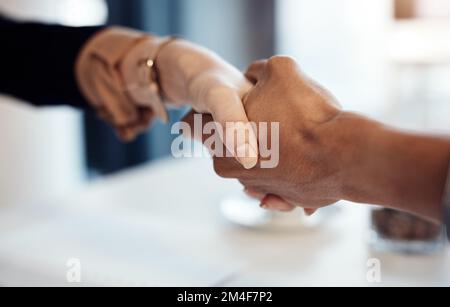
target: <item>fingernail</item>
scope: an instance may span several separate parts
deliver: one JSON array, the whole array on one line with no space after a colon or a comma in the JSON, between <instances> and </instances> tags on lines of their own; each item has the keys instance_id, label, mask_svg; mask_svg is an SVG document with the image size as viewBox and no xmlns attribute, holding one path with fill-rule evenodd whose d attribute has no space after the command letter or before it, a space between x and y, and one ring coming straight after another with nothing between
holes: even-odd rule
<instances>
[{"instance_id":1,"label":"fingernail","mask_svg":"<svg viewBox=\"0 0 450 307\"><path fill-rule=\"evenodd\" d=\"M316 211L315 209L304 209L304 211L306 215L306 216L310 217L314 215Z\"/></svg>"},{"instance_id":2,"label":"fingernail","mask_svg":"<svg viewBox=\"0 0 450 307\"><path fill-rule=\"evenodd\" d=\"M259 206L263 209L268 210L269 210L269 206L267 204L263 203Z\"/></svg>"},{"instance_id":3,"label":"fingernail","mask_svg":"<svg viewBox=\"0 0 450 307\"><path fill-rule=\"evenodd\" d=\"M241 145L237 148L236 153L237 158L240 163L242 164L244 168L248 169L248 170L253 168L257 165L258 161L258 154L257 152L250 144L246 143L246 144Z\"/></svg>"}]
</instances>

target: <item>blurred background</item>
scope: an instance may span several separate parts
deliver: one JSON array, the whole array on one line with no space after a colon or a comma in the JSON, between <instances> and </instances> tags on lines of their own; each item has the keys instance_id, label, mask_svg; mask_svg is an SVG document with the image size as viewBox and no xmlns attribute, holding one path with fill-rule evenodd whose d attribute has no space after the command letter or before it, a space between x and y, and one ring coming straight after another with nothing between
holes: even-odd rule
<instances>
[{"instance_id":1,"label":"blurred background","mask_svg":"<svg viewBox=\"0 0 450 307\"><path fill-rule=\"evenodd\" d=\"M145 135L132 144L125 145L119 142L110 127L97 120L95 114L81 114L74 110L65 109L37 110L15 103L8 103L5 97L0 105L0 126L2 133L2 151L0 183L0 203L21 202L63 193L86 180L113 173L169 155L171 142L170 127L157 124ZM242 69L254 59L268 57L274 53L275 5L273 1L219 1L197 0L191 1L169 0L133 0L129 1L113 0L106 1L102 0L0 0L0 11L13 17L25 20L37 20L75 26L105 24L118 24L141 29L161 35L176 34L211 48ZM177 121L184 112L171 112L172 121Z\"/></svg>"},{"instance_id":2,"label":"blurred background","mask_svg":"<svg viewBox=\"0 0 450 307\"><path fill-rule=\"evenodd\" d=\"M212 0L0 0L0 12L21 20L36 20L74 26L108 24L118 24L141 29L161 35L176 34L212 49L242 70L252 61L280 53L295 56L306 72L333 92L346 109L363 113L382 121L405 128L450 134L450 1L444 0ZM93 180L150 162L156 163L170 155L170 127L158 124L132 144L125 145L119 142L110 128L97 120L94 114L84 114L68 108L46 109L34 109L14 101L8 97L0 97L0 208L18 204L29 204L52 198L63 196ZM183 115L184 110L171 112L172 121L176 121ZM171 191L176 188L168 181L162 183L164 190Z\"/></svg>"},{"instance_id":3,"label":"blurred background","mask_svg":"<svg viewBox=\"0 0 450 307\"><path fill-rule=\"evenodd\" d=\"M16 18L60 23L68 25L120 24L137 28L163 35L176 34L211 48L242 70L251 62L278 53L292 55L299 60L304 70L332 91L347 109L361 112L387 122L404 127L442 132L448 129L450 86L450 2L443 0L342 0L331 3L324 0L225 0L133 0L129 1L111 0L0 0L0 10ZM0 109L0 122L3 140L0 181L0 202L5 203L11 198L22 198L63 191L82 181L118 171L167 156L170 151L171 138L168 126L157 125L133 144L126 145L119 143L110 128L97 120L93 114L81 114L73 110L31 110L26 107L7 103L3 97ZM173 121L179 120L183 111L171 113ZM22 189L19 196L15 188L20 184Z\"/></svg>"}]
</instances>

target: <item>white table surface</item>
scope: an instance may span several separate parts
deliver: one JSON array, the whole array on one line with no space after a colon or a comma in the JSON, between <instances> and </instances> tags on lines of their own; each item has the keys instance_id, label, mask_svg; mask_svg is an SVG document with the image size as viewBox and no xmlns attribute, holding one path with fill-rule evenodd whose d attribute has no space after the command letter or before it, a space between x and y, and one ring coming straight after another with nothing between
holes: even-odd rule
<instances>
[{"instance_id":1,"label":"white table surface","mask_svg":"<svg viewBox=\"0 0 450 307\"><path fill-rule=\"evenodd\" d=\"M447 251L434 256L412 256L372 253L367 246L369 229L368 209L360 205L343 204L340 212L314 228L278 231L254 230L236 226L224 219L219 209L222 199L241 191L241 187L234 181L220 179L212 172L212 164L208 159L164 161L92 183L79 191L60 200L12 207L0 207L0 285L69 285L66 280L68 258L80 259L83 285L206 286L370 286L387 285L391 286L450 285L450 258ZM381 283L368 283L367 278L367 260L377 258L381 263Z\"/></svg>"}]
</instances>

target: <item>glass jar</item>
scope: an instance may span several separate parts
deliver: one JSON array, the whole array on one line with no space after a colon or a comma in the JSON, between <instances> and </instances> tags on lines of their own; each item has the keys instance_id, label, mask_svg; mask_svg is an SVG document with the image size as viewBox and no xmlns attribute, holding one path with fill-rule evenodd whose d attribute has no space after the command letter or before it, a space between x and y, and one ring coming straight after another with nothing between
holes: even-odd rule
<instances>
[{"instance_id":1,"label":"glass jar","mask_svg":"<svg viewBox=\"0 0 450 307\"><path fill-rule=\"evenodd\" d=\"M435 253L443 250L446 245L445 232L445 227L407 213L394 210L381 208L374 208L371 213L372 235L371 242L371 246L374 250L382 252L396 252L403 253L424 254Z\"/></svg>"}]
</instances>

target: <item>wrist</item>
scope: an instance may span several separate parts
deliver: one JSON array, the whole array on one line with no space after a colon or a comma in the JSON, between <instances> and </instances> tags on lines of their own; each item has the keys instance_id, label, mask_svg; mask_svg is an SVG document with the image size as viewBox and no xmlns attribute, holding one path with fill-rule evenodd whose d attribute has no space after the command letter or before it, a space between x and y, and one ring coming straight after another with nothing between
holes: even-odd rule
<instances>
[{"instance_id":1,"label":"wrist","mask_svg":"<svg viewBox=\"0 0 450 307\"><path fill-rule=\"evenodd\" d=\"M111 124L122 138L126 140L132 139L146 128L155 117L158 117L167 122L167 113L162 103L159 88L154 76L154 71L151 65L158 51L158 46L168 40L149 35L135 30L117 27L111 27L98 32L83 47L78 57L75 70L80 90L91 104L98 112L100 117Z\"/></svg>"},{"instance_id":2,"label":"wrist","mask_svg":"<svg viewBox=\"0 0 450 307\"><path fill-rule=\"evenodd\" d=\"M337 175L332 179L337 183L336 191L337 195L333 195L338 199L342 199L362 203L368 202L367 200L372 189L371 184L368 179L368 174L367 165L372 164L372 141L382 128L381 124L364 117L358 114L343 111L327 124L326 134L328 135L326 143L331 144L330 150L330 155L334 155L334 162Z\"/></svg>"},{"instance_id":3,"label":"wrist","mask_svg":"<svg viewBox=\"0 0 450 307\"><path fill-rule=\"evenodd\" d=\"M420 215L438 221L442 219L442 199L450 158L450 143L448 139L403 132L377 122L360 117L354 121L354 143L352 149L354 162L348 165L348 172L346 172L346 182L344 199L360 203L375 204Z\"/></svg>"},{"instance_id":4,"label":"wrist","mask_svg":"<svg viewBox=\"0 0 450 307\"><path fill-rule=\"evenodd\" d=\"M251 87L241 72L221 58L215 53L205 48L184 40L179 39L164 47L159 54L157 60L160 79L160 85L168 100L177 106L188 103L193 105L198 112L211 112L203 104L211 92L217 88L220 90L224 87L234 88L240 93L244 93Z\"/></svg>"},{"instance_id":5,"label":"wrist","mask_svg":"<svg viewBox=\"0 0 450 307\"><path fill-rule=\"evenodd\" d=\"M395 172L396 170L390 169L388 156L390 155L389 150L393 142L391 132L387 127L380 123L356 114L348 114L346 118L348 122L347 126L352 127L345 139L349 142L348 153L344 162L345 170L343 173L344 182L343 187L343 199L359 203L376 204L386 204L385 196L393 193L388 191L392 188L388 182L389 173Z\"/></svg>"},{"instance_id":6,"label":"wrist","mask_svg":"<svg viewBox=\"0 0 450 307\"><path fill-rule=\"evenodd\" d=\"M173 103L191 103L193 99L190 94L189 85L195 77L199 75L199 72L206 71L212 68L215 64L208 51L185 40L179 39L162 48L156 59L160 81L160 85L168 100Z\"/></svg>"}]
</instances>

